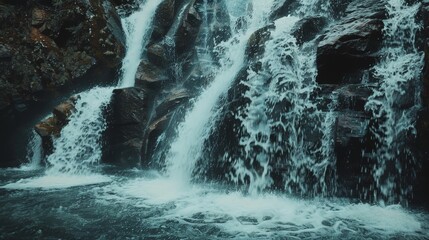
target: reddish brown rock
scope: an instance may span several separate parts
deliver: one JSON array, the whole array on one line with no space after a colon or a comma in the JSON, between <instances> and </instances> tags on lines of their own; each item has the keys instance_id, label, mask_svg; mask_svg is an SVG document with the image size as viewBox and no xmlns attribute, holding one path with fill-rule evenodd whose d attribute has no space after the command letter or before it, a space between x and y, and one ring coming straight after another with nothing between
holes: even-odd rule
<instances>
[{"instance_id":1,"label":"reddish brown rock","mask_svg":"<svg viewBox=\"0 0 429 240\"><path fill-rule=\"evenodd\" d=\"M32 12L32 20L31 22L32 26L39 27L43 24L44 24L48 17L48 14L46 10L39 8L34 8Z\"/></svg>"},{"instance_id":2,"label":"reddish brown rock","mask_svg":"<svg viewBox=\"0 0 429 240\"><path fill-rule=\"evenodd\" d=\"M56 118L52 116L35 125L35 131L43 138L54 136L59 136L60 132L61 129L60 124Z\"/></svg>"}]
</instances>

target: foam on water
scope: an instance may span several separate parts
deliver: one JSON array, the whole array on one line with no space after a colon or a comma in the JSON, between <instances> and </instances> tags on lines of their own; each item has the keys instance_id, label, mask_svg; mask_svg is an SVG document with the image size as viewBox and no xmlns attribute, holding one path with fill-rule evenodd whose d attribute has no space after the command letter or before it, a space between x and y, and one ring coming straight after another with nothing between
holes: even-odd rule
<instances>
[{"instance_id":1,"label":"foam on water","mask_svg":"<svg viewBox=\"0 0 429 240\"><path fill-rule=\"evenodd\" d=\"M185 189L178 185L177 181L169 179L155 179L149 180L143 178L117 184L112 184L99 188L96 194L101 203L106 204L119 203L148 208L156 207L164 210L154 221L166 222L176 221L181 224L193 226L214 225L224 232L239 237L272 237L276 236L299 237L321 237L325 236L360 237L365 235L374 237L405 236L427 237L418 214L412 213L397 205L383 207L366 204L353 204L347 201L338 199L322 200L324 199L307 200L292 198L287 196L267 193L256 196L252 196L233 190L229 190L213 185L196 185L191 188Z\"/></svg>"},{"instance_id":2,"label":"foam on water","mask_svg":"<svg viewBox=\"0 0 429 240\"><path fill-rule=\"evenodd\" d=\"M57 189L68 188L77 186L97 184L103 183L111 181L111 178L106 176L95 174L85 176L79 175L73 175L62 174L58 175L47 175L39 177L32 178L22 179L16 182L7 184L3 186L0 186L0 188L9 189L19 189L21 190L38 188L47 190L50 189Z\"/></svg>"}]
</instances>

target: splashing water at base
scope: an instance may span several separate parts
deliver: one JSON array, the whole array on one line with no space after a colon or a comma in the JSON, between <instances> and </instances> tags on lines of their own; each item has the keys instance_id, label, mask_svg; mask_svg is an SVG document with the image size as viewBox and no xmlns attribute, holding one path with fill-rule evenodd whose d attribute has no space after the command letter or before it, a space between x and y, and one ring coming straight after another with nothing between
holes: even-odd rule
<instances>
[{"instance_id":1,"label":"splashing water at base","mask_svg":"<svg viewBox=\"0 0 429 240\"><path fill-rule=\"evenodd\" d=\"M422 237L426 236L419 215L409 212L398 205L394 205L383 207L366 204L353 204L345 200L338 199L322 200L308 200L289 198L285 195L269 194L261 194L257 196L251 196L215 185L194 185L187 190L177 190L177 181L156 177L152 179L136 179L132 181L112 184L96 190L98 201L103 205L108 204L130 204L146 209L159 209L156 219L152 219L155 225L178 224L180 229L187 228L199 229L214 228L219 229L212 233L212 237L221 236L231 238L268 238L276 237L303 238L336 237L346 239L351 239L369 237L377 239L381 239L395 236Z\"/></svg>"}]
</instances>

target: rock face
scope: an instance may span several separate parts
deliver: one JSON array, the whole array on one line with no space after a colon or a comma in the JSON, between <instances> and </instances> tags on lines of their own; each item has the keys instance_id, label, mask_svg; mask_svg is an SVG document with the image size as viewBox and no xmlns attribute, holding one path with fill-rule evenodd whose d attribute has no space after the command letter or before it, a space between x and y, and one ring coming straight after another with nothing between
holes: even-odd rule
<instances>
[{"instance_id":1,"label":"rock face","mask_svg":"<svg viewBox=\"0 0 429 240\"><path fill-rule=\"evenodd\" d=\"M145 166L151 165L150 158L156 153L158 138L163 134L174 134L174 129L166 128L173 119L177 120L181 108L187 101L191 95L189 91L178 86L186 82L193 81L194 85L187 87L194 88L204 83L194 74L199 70L198 57L193 48L195 43L200 36L200 27L202 23L198 7L203 3L199 1L190 1L188 5L180 1L170 0L164 0L158 8L153 23L154 27L146 53L138 68L136 75L136 87L132 90L142 94L138 98L133 94L129 95L135 97L131 99L120 97L130 90L117 90L111 102L112 116L106 136L107 142L111 143L110 149L104 160L117 165L126 165L137 166L141 164ZM144 119L134 123L118 124L117 118L123 107L129 110L128 104L134 101L141 107L131 104L135 110ZM165 133L168 129L171 133Z\"/></svg>"},{"instance_id":2,"label":"rock face","mask_svg":"<svg viewBox=\"0 0 429 240\"><path fill-rule=\"evenodd\" d=\"M121 166L131 167L140 166L140 155L142 144L142 137L149 118L150 110L150 102L144 90L140 88L133 88L118 89L114 90L109 107L108 119L107 142L108 142L104 158L106 162L115 164Z\"/></svg>"},{"instance_id":3,"label":"rock face","mask_svg":"<svg viewBox=\"0 0 429 240\"><path fill-rule=\"evenodd\" d=\"M32 111L61 94L85 85L89 85L116 80L116 73L119 68L124 52L124 35L118 14L110 1L93 0L85 1L53 1L31 0L29 1L0 1L0 128L0 132L8 132L12 126L6 122L14 122L16 127L29 121L34 121ZM12 144L12 137L4 134L0 137L1 152L9 151L9 158L14 159L16 155L8 150L8 144Z\"/></svg>"},{"instance_id":4,"label":"rock face","mask_svg":"<svg viewBox=\"0 0 429 240\"><path fill-rule=\"evenodd\" d=\"M317 60L318 74L317 81L322 84L357 83L360 81L359 74L370 68L378 59L377 53L381 46L383 23L385 17L385 5L384 1L354 1L347 7L345 16L337 23L328 30L322 40L319 44L317 52Z\"/></svg>"}]
</instances>

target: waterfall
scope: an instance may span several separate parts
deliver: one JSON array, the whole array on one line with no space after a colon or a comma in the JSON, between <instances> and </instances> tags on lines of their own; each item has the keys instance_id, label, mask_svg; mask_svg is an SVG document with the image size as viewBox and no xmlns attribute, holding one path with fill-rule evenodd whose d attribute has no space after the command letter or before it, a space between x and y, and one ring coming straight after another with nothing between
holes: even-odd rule
<instances>
[{"instance_id":1,"label":"waterfall","mask_svg":"<svg viewBox=\"0 0 429 240\"><path fill-rule=\"evenodd\" d=\"M113 88L100 88L96 87L88 91L79 94L79 98L75 105L77 111L71 115L68 124L62 129L60 137L54 139L53 146L53 153L46 158L50 166L46 173L52 175L58 173L81 174L87 174L91 172L91 166L95 165L99 162L102 153L101 136L106 127L106 123L103 114L103 106L108 105Z\"/></svg>"},{"instance_id":2,"label":"waterfall","mask_svg":"<svg viewBox=\"0 0 429 240\"><path fill-rule=\"evenodd\" d=\"M42 140L38 134L33 130L30 135L27 146L26 151L26 159L27 163L21 166L20 169L23 170L34 170L40 168L41 163L43 158L43 151Z\"/></svg>"},{"instance_id":3,"label":"waterfall","mask_svg":"<svg viewBox=\"0 0 429 240\"><path fill-rule=\"evenodd\" d=\"M102 152L102 134L106 128L106 121L103 115L103 109L109 103L114 87L96 87L80 94L75 105L76 111L70 116L68 124L63 128L59 137L53 140L53 153L48 156L46 160L50 167L46 173L50 175L55 175L60 173L86 175L91 173L93 169L100 161ZM157 7L162 0L147 1L140 6L140 10L121 21L125 29L126 41L126 54L122 66L121 72L122 74L116 88L124 88L134 86L135 74L141 59L142 52L144 48L149 40L152 27L152 20L155 14Z\"/></svg>"},{"instance_id":4,"label":"waterfall","mask_svg":"<svg viewBox=\"0 0 429 240\"><path fill-rule=\"evenodd\" d=\"M316 45L313 40L300 46L290 31L299 18L316 13L315 6L323 12L329 12L329 5L321 1L303 1L300 6L295 12L296 17L291 16L282 18L275 22L275 28L271 33L271 38L266 44L265 54L261 61L264 68L258 73L251 71L244 84L250 89L244 94L250 103L240 109L236 116L241 122L241 133L240 146L243 152L238 156L227 156L227 160L234 163L234 171L231 175L231 179L237 183L249 183L249 192L254 194L272 185L274 181L271 176L271 172L276 169L283 169L282 177L283 188L288 192L314 195L320 193L326 195L334 190L335 177L332 173L335 169L335 156L332 151L333 147L332 127L335 121L334 107L335 98L328 113L318 110L317 102L310 98L317 87L315 80L317 73L315 64L316 50Z\"/></svg>"},{"instance_id":5,"label":"waterfall","mask_svg":"<svg viewBox=\"0 0 429 240\"><path fill-rule=\"evenodd\" d=\"M217 71L216 75L212 83L206 89L201 92L200 96L196 98L192 107L185 116L185 120L179 125L176 139L172 143L168 152L166 161L167 165L167 172L170 178L186 183L190 181L193 169L196 162L201 155L203 143L207 138L211 131L210 123L214 123L216 119L216 107L220 98L224 96L239 71L243 66L245 58L245 49L248 39L254 31L266 25L268 20L269 15L275 0L263 1L254 0L250 2L252 6L251 14L244 16L248 22L247 28L240 32L237 32L229 41L221 43L220 49L222 49L221 66ZM231 18L231 26L235 25L235 18ZM243 14L242 10L239 14Z\"/></svg>"},{"instance_id":6,"label":"waterfall","mask_svg":"<svg viewBox=\"0 0 429 240\"><path fill-rule=\"evenodd\" d=\"M158 6L163 0L147 0L146 3L140 6L140 10L130 15L129 17L122 19L122 24L124 27L126 37L126 41L127 49L125 57L124 56L121 72L122 70L122 77L119 82L118 85L119 88L123 88L130 87L134 86L135 78L135 74L139 65L141 57L143 50L147 43L150 37L152 21Z\"/></svg>"},{"instance_id":7,"label":"waterfall","mask_svg":"<svg viewBox=\"0 0 429 240\"><path fill-rule=\"evenodd\" d=\"M420 7L420 3L409 6L402 0L389 0L387 7L389 18L384 21L384 41L383 58L374 68L376 78L380 81L378 88L376 89L366 105L366 109L372 113L373 118L377 119L372 131L376 140L376 146L371 158L376 161L372 171L374 182L372 192L374 200L385 201L389 203L405 200L407 195L412 191L410 184L414 177L416 168L418 164L415 159L410 144L416 135L415 122L417 111L420 107L420 94L421 90L418 81L423 68L423 54L415 47L416 33L420 27L415 18Z\"/></svg>"}]
</instances>

